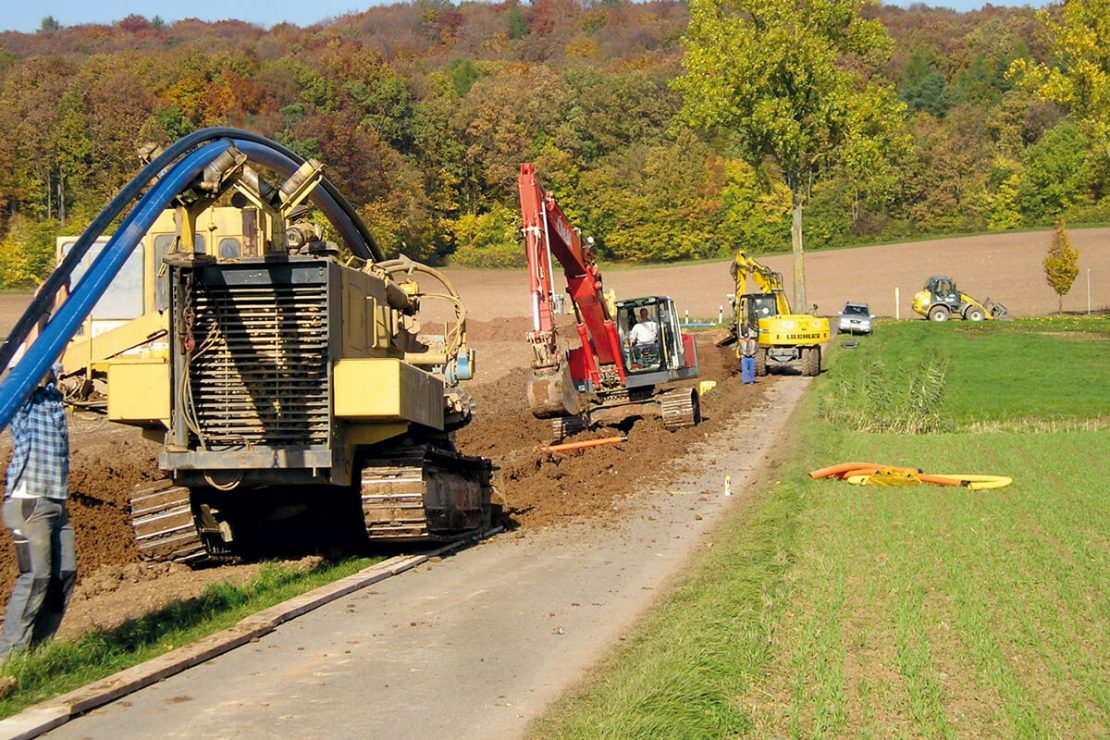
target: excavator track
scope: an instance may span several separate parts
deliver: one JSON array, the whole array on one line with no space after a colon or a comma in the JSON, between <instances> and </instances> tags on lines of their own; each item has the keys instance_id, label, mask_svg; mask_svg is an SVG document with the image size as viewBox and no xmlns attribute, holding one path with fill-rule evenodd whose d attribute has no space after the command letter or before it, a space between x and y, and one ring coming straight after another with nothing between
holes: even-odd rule
<instances>
[{"instance_id":1,"label":"excavator track","mask_svg":"<svg viewBox=\"0 0 1110 740\"><path fill-rule=\"evenodd\" d=\"M479 534L491 526L493 488L492 481L492 465L488 459L461 455L426 444L388 450L365 463L361 476L361 499L366 530L370 540L387 542L450 541Z\"/></svg>"},{"instance_id":2,"label":"excavator track","mask_svg":"<svg viewBox=\"0 0 1110 740\"><path fill-rule=\"evenodd\" d=\"M699 398L696 389L680 389L663 394L659 398L661 409L661 414L665 428L671 431L686 427L694 426L701 421Z\"/></svg>"},{"instance_id":3,"label":"excavator track","mask_svg":"<svg viewBox=\"0 0 1110 740\"><path fill-rule=\"evenodd\" d=\"M137 486L131 498L131 521L140 555L146 560L167 561L196 565L209 561L210 557L196 523L192 509L189 488L175 485L169 480L164 479Z\"/></svg>"}]
</instances>

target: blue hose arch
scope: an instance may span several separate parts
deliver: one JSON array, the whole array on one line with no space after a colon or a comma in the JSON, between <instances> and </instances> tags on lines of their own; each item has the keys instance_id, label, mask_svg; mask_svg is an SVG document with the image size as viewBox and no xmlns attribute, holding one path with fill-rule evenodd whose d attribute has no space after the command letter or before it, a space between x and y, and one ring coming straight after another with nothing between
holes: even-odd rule
<instances>
[{"instance_id":1,"label":"blue hose arch","mask_svg":"<svg viewBox=\"0 0 1110 740\"><path fill-rule=\"evenodd\" d=\"M143 168L85 230L56 270L49 276L0 349L0 371L5 368L34 325L55 304L55 298L89 248L117 216L155 179L157 184L142 195L111 238L32 345L0 383L0 430L4 430L21 404L63 350L158 216L180 192L187 189L208 164L235 145L250 161L288 176L304 163L304 159L282 145L249 132L226 128L203 129L181 139ZM309 198L329 218L352 253L364 259L381 261L383 257L376 241L349 203L326 177Z\"/></svg>"}]
</instances>

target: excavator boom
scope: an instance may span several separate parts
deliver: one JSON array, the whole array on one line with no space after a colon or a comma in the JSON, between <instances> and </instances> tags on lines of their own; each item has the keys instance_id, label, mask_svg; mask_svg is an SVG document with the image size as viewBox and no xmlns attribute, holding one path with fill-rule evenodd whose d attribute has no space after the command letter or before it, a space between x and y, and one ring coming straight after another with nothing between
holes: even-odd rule
<instances>
[{"instance_id":1,"label":"excavator boom","mask_svg":"<svg viewBox=\"0 0 1110 740\"><path fill-rule=\"evenodd\" d=\"M701 419L696 392L686 389L662 393L661 384L698 377L697 351L692 338L681 331L673 301L665 296L649 296L613 303L606 299L601 273L589 242L584 243L551 194L544 191L532 163L521 164L518 185L528 268L533 327L527 338L533 348L532 373L528 387L529 406L536 417L553 419L553 430L557 438L595 423L611 423L631 416L660 415L669 429L692 425ZM555 263L560 266L574 310L579 347L560 348L555 306Z\"/></svg>"},{"instance_id":2,"label":"excavator boom","mask_svg":"<svg viewBox=\"0 0 1110 740\"><path fill-rule=\"evenodd\" d=\"M775 296L776 307L779 314L788 314L792 313L785 291L781 273L771 270L740 250L737 254L731 268L732 275L736 282L736 297L749 293L748 286L749 281L756 289L752 293L770 294Z\"/></svg>"},{"instance_id":3,"label":"excavator boom","mask_svg":"<svg viewBox=\"0 0 1110 740\"><path fill-rule=\"evenodd\" d=\"M533 329L528 335L533 351L533 378L529 388L530 403L534 412L542 418L577 414L582 410L568 365L559 348L554 305L554 262L558 262L566 279L568 292L575 307L577 330L581 344L572 360L594 386L625 382L625 369L622 364L620 338L604 298L602 276L591 247L583 242L551 194L544 192L536 174L534 163L522 164L518 184L531 294Z\"/></svg>"}]
</instances>

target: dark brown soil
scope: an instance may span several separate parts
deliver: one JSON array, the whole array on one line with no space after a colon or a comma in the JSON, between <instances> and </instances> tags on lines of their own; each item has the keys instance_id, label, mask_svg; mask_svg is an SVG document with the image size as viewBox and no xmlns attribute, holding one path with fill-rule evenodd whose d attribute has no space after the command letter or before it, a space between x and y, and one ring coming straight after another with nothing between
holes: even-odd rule
<instances>
[{"instance_id":1,"label":"dark brown soil","mask_svg":"<svg viewBox=\"0 0 1110 740\"><path fill-rule=\"evenodd\" d=\"M638 487L656 481L662 483L681 470L681 462L687 449L717 430L737 414L753 407L762 397L764 388L780 379L772 376L755 386L742 386L737 375L735 357L730 351L718 349L705 337L699 344L701 379L717 381L717 387L702 398L703 424L669 433L658 419L636 420L625 443L557 454L542 449L551 441L551 422L534 418L528 409L525 392L528 370L517 369L495 382L471 391L478 404L478 419L458 434L459 448L466 453L490 457L501 467L499 488L505 498L511 525L528 529L584 518L604 527L615 498L628 495ZM575 440L619 435L621 430L605 428L575 436Z\"/></svg>"}]
</instances>

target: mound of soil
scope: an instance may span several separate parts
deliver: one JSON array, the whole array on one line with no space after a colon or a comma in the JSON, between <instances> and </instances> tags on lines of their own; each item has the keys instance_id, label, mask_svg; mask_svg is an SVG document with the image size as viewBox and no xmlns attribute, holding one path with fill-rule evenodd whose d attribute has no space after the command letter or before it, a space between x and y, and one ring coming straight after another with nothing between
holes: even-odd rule
<instances>
[{"instance_id":1,"label":"mound of soil","mask_svg":"<svg viewBox=\"0 0 1110 740\"><path fill-rule=\"evenodd\" d=\"M470 341L475 342L519 342L525 345L527 333L532 330L532 320L527 317L515 317L513 318L499 318L486 321L480 321L471 319L467 319L467 334Z\"/></svg>"},{"instance_id":2,"label":"mound of soil","mask_svg":"<svg viewBox=\"0 0 1110 740\"><path fill-rule=\"evenodd\" d=\"M654 480L662 483L683 470L683 459L689 448L758 403L765 389L779 379L773 376L754 386L743 386L738 379L736 358L732 350L715 348L707 336L698 341L702 380L715 380L718 386L702 398L703 424L669 433L658 419L640 419L632 425L625 443L559 454L543 450L551 440L551 422L534 418L527 406L526 387L529 371L518 368L495 382L470 390L478 404L476 420L456 435L460 450L468 454L491 457L500 469L499 488L506 501L510 527L535 528L585 518L603 527L615 500ZM603 428L575 436L575 440L615 436L621 430Z\"/></svg>"}]
</instances>

